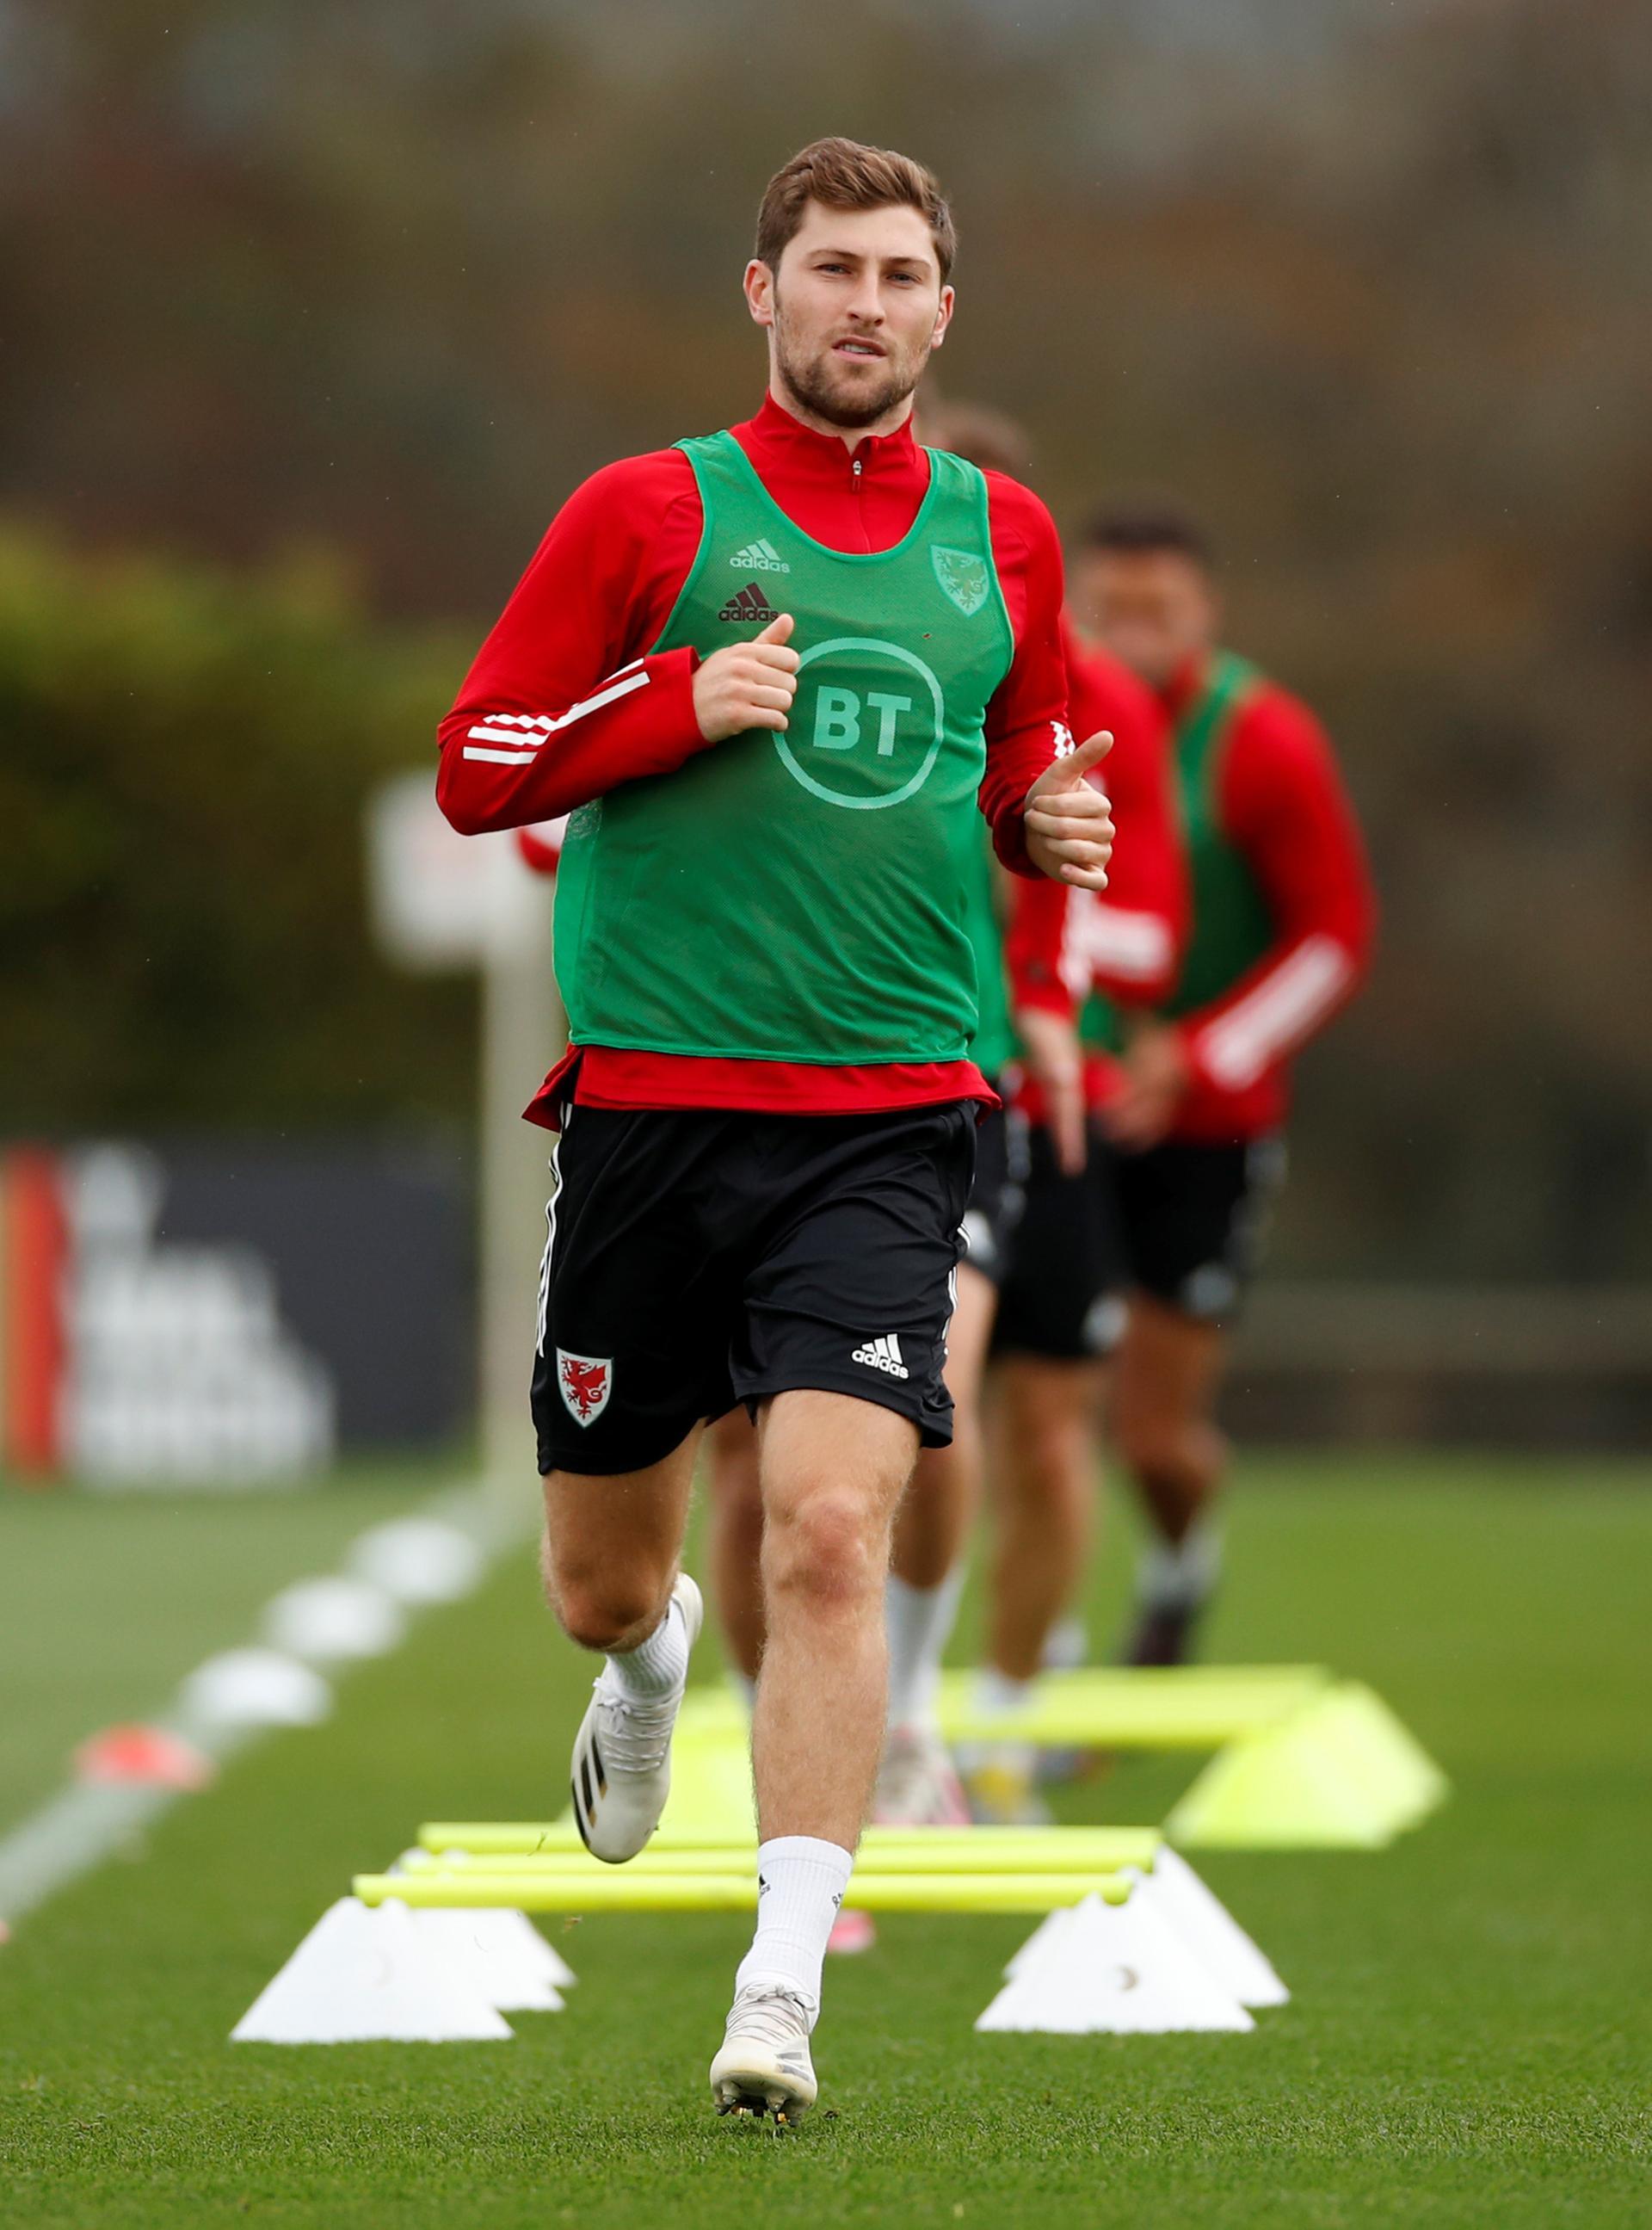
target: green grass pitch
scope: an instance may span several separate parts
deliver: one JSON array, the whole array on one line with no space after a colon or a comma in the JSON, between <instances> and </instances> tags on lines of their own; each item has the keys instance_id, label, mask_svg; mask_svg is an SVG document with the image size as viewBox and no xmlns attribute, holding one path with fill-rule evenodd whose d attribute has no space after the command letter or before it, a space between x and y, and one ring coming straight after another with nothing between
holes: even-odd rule
<instances>
[{"instance_id":1,"label":"green grass pitch","mask_svg":"<svg viewBox=\"0 0 1652 2230\"><path fill-rule=\"evenodd\" d=\"M0 1953L0 2222L22 2226L1569 2226L1652 2222L1648 2099L1652 2063L1652 1778L1648 1763L1652 1481L1643 1470L1413 1459L1252 1458L1244 1466L1212 1656L1326 1661L1372 1682L1448 1768L1455 1796L1425 1827L1382 1854L1210 1855L1201 1869L1276 1963L1296 1995L1245 2037L977 2038L971 2027L1025 1922L888 1921L871 1955L831 1966L817 2049L822 2111L791 2138L715 2119L704 2085L745 1926L710 1917L589 1921L556 1932L582 1980L564 2014L513 2017L515 2043L457 2046L231 2047L228 2028L354 1869L390 1859L421 1815L524 1816L557 1808L587 1666L548 1632L525 1551L467 1602L427 1616L404 1650L348 1678L332 1723L255 1749L128 1853L35 1915ZM68 1744L101 1722L151 1708L202 1653L245 1638L256 1605L285 1580L328 1565L350 1533L389 1507L384 1489L337 1498L166 1507L0 1505L0 1834L55 1785ZM1063 1794L1065 1817L1158 1818L1192 1767L1159 1760ZM1105 1644L1117 1612L1122 1540L1096 1584L1094 1632ZM75 1611L99 1605L103 1646L86 1662Z\"/></svg>"}]
</instances>

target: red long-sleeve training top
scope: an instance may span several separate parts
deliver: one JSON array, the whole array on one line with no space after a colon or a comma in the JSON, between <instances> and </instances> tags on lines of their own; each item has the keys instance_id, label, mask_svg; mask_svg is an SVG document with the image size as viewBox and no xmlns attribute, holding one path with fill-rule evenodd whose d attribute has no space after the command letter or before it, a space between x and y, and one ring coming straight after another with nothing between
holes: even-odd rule
<instances>
[{"instance_id":1,"label":"red long-sleeve training top","mask_svg":"<svg viewBox=\"0 0 1652 2230\"><path fill-rule=\"evenodd\" d=\"M1154 694L1117 659L1081 641L1067 629L1071 723L1080 738L1106 728L1115 740L1096 774L1112 802L1118 831L1104 893L1077 889L1047 880L1017 883L1005 952L1013 1005L1070 1015L1093 989L1127 1006L1150 1009L1167 996L1173 983L1188 918L1186 866L1171 772L1168 720ZM1087 1094L1095 1105L1104 1094L1110 1065L1093 1057L1086 1065ZM1031 1120L1043 1120L1042 1094L1029 1079L1020 1101Z\"/></svg>"},{"instance_id":2,"label":"red long-sleeve training top","mask_svg":"<svg viewBox=\"0 0 1652 2230\"><path fill-rule=\"evenodd\" d=\"M1177 1021L1192 1075L1169 1133L1172 1138L1211 1143L1249 1139L1280 1127L1289 1110L1290 1060L1352 996L1368 966L1377 920L1376 897L1359 827L1325 731L1305 704L1265 677L1245 696L1228 729L1213 778L1217 825L1246 860L1272 915L1275 936L1267 951L1216 998ZM1173 724L1204 686L1203 665L1194 662L1161 694L1166 714Z\"/></svg>"},{"instance_id":3,"label":"red long-sleeve training top","mask_svg":"<svg viewBox=\"0 0 1652 2230\"><path fill-rule=\"evenodd\" d=\"M511 828L553 819L629 780L666 774L706 748L693 708L694 651L650 654L695 564L703 510L689 459L674 448L624 460L595 474L564 504L478 656L441 729L437 795L445 815L464 834ZM992 549L1014 639L1012 665L987 710L987 770L979 796L1000 859L1022 875L1035 874L1025 853L1021 808L1028 788L1068 742L1067 673L1061 637L1062 558L1053 524L1039 499L1006 475L987 473ZM548 1120L569 1085L575 1103L623 1107L729 1107L794 1112L870 1112L992 1093L970 1061L834 1067L691 1057L596 1046L575 1048L535 1101L534 1119ZM803 532L838 550L868 553L890 548L909 532L929 487L929 460L906 428L847 447L801 424L769 396L755 418L731 429L773 499Z\"/></svg>"},{"instance_id":4,"label":"red long-sleeve training top","mask_svg":"<svg viewBox=\"0 0 1652 2230\"><path fill-rule=\"evenodd\" d=\"M1270 910L1276 933L1266 952L1216 998L1178 1020L1192 1079L1167 1136L1192 1142L1227 1144L1277 1130L1289 1111L1290 1060L1353 996L1368 964L1378 908L1356 820L1323 729L1302 701L1265 678L1244 698L1228 730L1215 776L1215 809L1220 832L1243 854ZM1168 998L1190 920L1185 841L1171 770L1173 726L1204 686L1203 664L1192 663L1156 698L1110 658L1080 653L1074 664L1072 711L1076 732L1112 725L1120 739L1102 767L1120 828L1105 899L1060 886L1020 888L1008 953L1016 1002L1071 1013L1093 985L1127 1007L1154 1008ZM1174 935L1169 973L1151 984L1085 962L1090 938L1081 928L1086 907L1142 903L1139 877L1160 875L1154 833L1167 797L1179 868L1167 890ZM1156 786L1152 748L1125 752L1133 689L1158 712ZM1098 1054L1086 1061L1090 1104L1103 1105L1120 1080L1117 1062ZM1123 679L1122 701L1086 693Z\"/></svg>"}]
</instances>

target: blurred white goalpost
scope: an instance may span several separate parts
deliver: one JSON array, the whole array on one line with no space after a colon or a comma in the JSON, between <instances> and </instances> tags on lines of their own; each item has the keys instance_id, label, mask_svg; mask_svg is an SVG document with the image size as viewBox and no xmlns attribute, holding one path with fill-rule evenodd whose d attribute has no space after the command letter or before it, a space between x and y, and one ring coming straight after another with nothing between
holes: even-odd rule
<instances>
[{"instance_id":1,"label":"blurred white goalpost","mask_svg":"<svg viewBox=\"0 0 1652 2230\"><path fill-rule=\"evenodd\" d=\"M414 971L479 970L481 999L478 1121L478 1415L481 1463L486 1482L511 1498L537 1475L528 1405L543 1214L549 1190L548 1133L522 1120L522 1112L543 1072L561 1054L567 1035L550 960L552 885L525 865L512 834L461 837L442 818L427 772L395 777L372 795L365 816L370 912L376 939L395 964Z\"/></svg>"}]
</instances>

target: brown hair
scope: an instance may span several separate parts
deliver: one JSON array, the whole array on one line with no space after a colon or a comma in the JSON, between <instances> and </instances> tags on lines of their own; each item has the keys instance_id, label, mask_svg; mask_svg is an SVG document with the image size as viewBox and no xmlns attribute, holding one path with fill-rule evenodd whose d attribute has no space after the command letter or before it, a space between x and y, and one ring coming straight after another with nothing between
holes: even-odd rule
<instances>
[{"instance_id":1,"label":"brown hair","mask_svg":"<svg viewBox=\"0 0 1652 2230\"><path fill-rule=\"evenodd\" d=\"M993 470L1025 480L1030 467L1032 446L1019 422L992 406L965 401L942 400L927 391L920 396L917 416L919 437L925 445L957 454L983 470Z\"/></svg>"},{"instance_id":2,"label":"brown hair","mask_svg":"<svg viewBox=\"0 0 1652 2230\"><path fill-rule=\"evenodd\" d=\"M798 153L769 180L760 207L755 254L774 273L787 245L800 228L807 203L812 201L839 209L867 209L892 205L911 206L923 216L930 229L942 283L948 279L956 254L956 235L949 208L933 173L915 160L893 151L875 148L834 135L817 140Z\"/></svg>"},{"instance_id":3,"label":"brown hair","mask_svg":"<svg viewBox=\"0 0 1652 2230\"><path fill-rule=\"evenodd\" d=\"M1207 571L1214 569L1214 553L1211 538L1194 515L1172 499L1155 498L1110 504L1091 519L1083 538L1090 547L1099 551L1129 555L1168 552L1181 555Z\"/></svg>"}]
</instances>

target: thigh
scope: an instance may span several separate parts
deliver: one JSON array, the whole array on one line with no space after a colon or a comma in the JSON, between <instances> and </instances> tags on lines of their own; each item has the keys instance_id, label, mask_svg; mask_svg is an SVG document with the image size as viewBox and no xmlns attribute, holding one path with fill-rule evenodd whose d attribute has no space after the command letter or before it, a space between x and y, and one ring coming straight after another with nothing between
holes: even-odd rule
<instances>
[{"instance_id":1,"label":"thigh","mask_svg":"<svg viewBox=\"0 0 1652 2230\"><path fill-rule=\"evenodd\" d=\"M659 1463L628 1473L588 1474L557 1469L546 1473L543 1482L549 1570L562 1581L589 1580L593 1575L650 1573L667 1585L681 1549L691 1492L699 1428L695 1426L672 1452Z\"/></svg>"},{"instance_id":2,"label":"thigh","mask_svg":"<svg viewBox=\"0 0 1652 2230\"><path fill-rule=\"evenodd\" d=\"M1116 1156L1116 1176L1127 1250L1134 1284L1159 1304L1201 1324L1231 1325L1259 1261L1266 1229L1284 1171L1283 1143L1272 1138L1247 1142L1209 1144L1172 1141L1140 1153Z\"/></svg>"},{"instance_id":3,"label":"thigh","mask_svg":"<svg viewBox=\"0 0 1652 2230\"><path fill-rule=\"evenodd\" d=\"M1090 1360L1109 1353L1122 1328L1122 1273L1111 1189L1111 1152L1094 1138L1086 1170L1074 1176L1060 1170L1048 1131L1039 1128L1032 1134L1024 1202L1012 1247L1009 1268L1002 1284L993 1350L1003 1356L1024 1354L1069 1363Z\"/></svg>"},{"instance_id":4,"label":"thigh","mask_svg":"<svg viewBox=\"0 0 1652 2230\"><path fill-rule=\"evenodd\" d=\"M945 1380L955 1407L973 1407L978 1401L999 1300L998 1286L967 1260L959 1264L955 1274L955 1305L946 1336Z\"/></svg>"},{"instance_id":5,"label":"thigh","mask_svg":"<svg viewBox=\"0 0 1652 2230\"><path fill-rule=\"evenodd\" d=\"M952 1406L943 1379L946 1335L974 1157L974 1103L955 1103L877 1118L778 1118L769 1138L762 1232L748 1266L731 1363L736 1392L751 1406L782 1393L813 1389L893 1410L915 1424L925 1446L945 1446L950 1441Z\"/></svg>"},{"instance_id":6,"label":"thigh","mask_svg":"<svg viewBox=\"0 0 1652 2230\"><path fill-rule=\"evenodd\" d=\"M729 1250L725 1214L732 1132L730 1118L715 1113L573 1109L556 1154L557 1188L549 1208L532 1397L542 1473L609 1475L641 1472L669 1457L699 1421L729 1407L728 1345L740 1284Z\"/></svg>"},{"instance_id":7,"label":"thigh","mask_svg":"<svg viewBox=\"0 0 1652 2230\"><path fill-rule=\"evenodd\" d=\"M758 1415L761 1485L765 1515L785 1521L804 1515L825 1496L874 1526L890 1521L919 1453L919 1429L912 1419L892 1408L853 1396L813 1389L792 1389L775 1394L760 1403Z\"/></svg>"},{"instance_id":8,"label":"thigh","mask_svg":"<svg viewBox=\"0 0 1652 2230\"><path fill-rule=\"evenodd\" d=\"M1143 1292L1138 1292L1130 1301L1128 1328L1113 1364L1109 1404L1120 1434L1128 1439L1154 1429L1173 1430L1208 1419L1213 1413L1226 1355L1227 1337L1220 1326L1199 1320Z\"/></svg>"}]
</instances>

